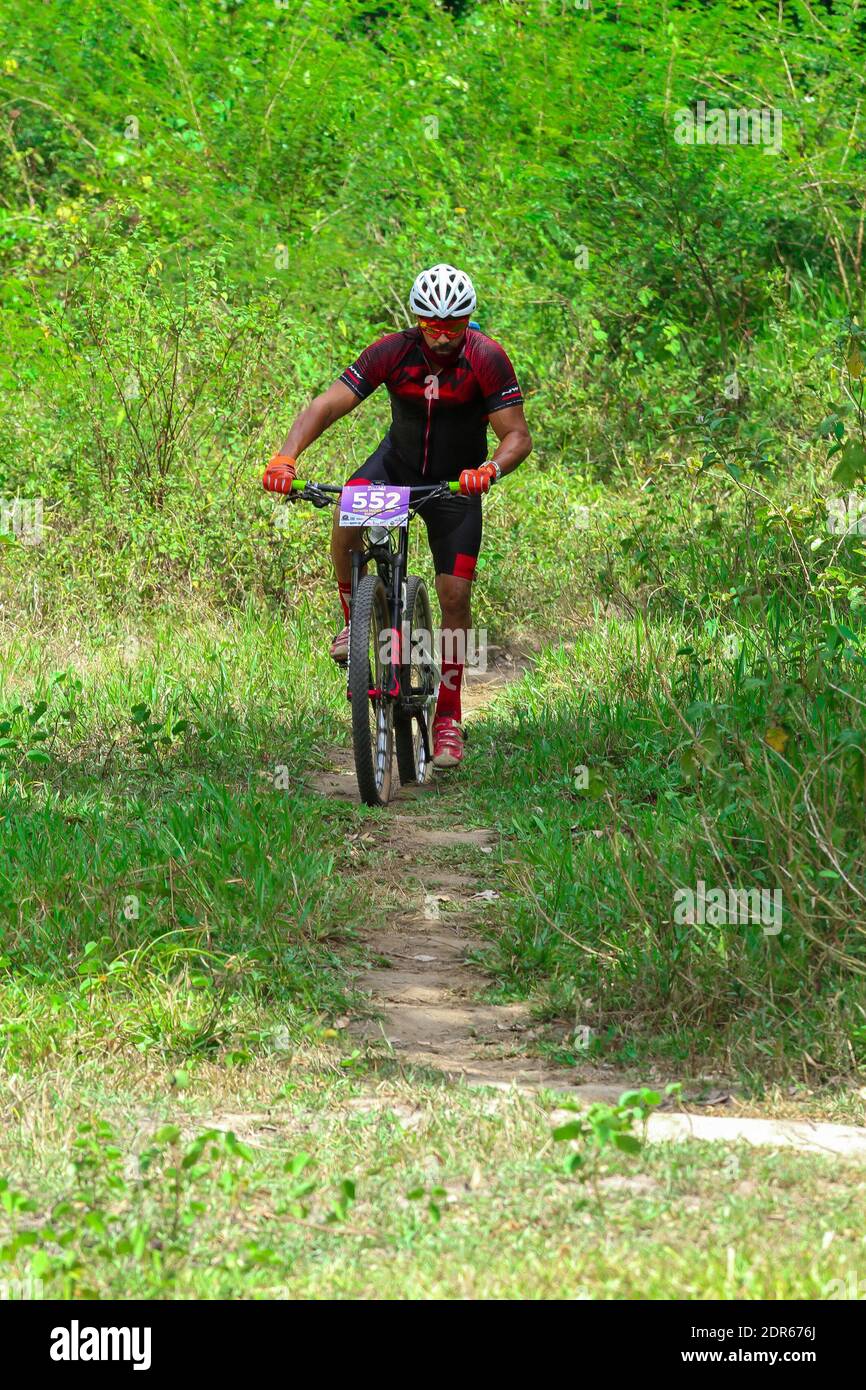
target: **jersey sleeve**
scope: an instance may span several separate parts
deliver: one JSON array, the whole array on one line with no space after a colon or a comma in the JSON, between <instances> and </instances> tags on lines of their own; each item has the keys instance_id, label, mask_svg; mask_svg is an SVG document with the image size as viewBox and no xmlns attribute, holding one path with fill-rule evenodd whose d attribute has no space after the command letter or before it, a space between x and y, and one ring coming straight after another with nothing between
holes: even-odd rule
<instances>
[{"instance_id":1,"label":"jersey sleeve","mask_svg":"<svg viewBox=\"0 0 866 1390\"><path fill-rule=\"evenodd\" d=\"M512 363L504 349L497 343L487 340L477 357L474 367L477 376L488 415L510 406L523 405L523 398Z\"/></svg>"},{"instance_id":2,"label":"jersey sleeve","mask_svg":"<svg viewBox=\"0 0 866 1390\"><path fill-rule=\"evenodd\" d=\"M360 399L365 399L386 380L393 365L395 353L394 339L400 335L388 335L367 347L359 356L341 375L339 380L349 387Z\"/></svg>"}]
</instances>

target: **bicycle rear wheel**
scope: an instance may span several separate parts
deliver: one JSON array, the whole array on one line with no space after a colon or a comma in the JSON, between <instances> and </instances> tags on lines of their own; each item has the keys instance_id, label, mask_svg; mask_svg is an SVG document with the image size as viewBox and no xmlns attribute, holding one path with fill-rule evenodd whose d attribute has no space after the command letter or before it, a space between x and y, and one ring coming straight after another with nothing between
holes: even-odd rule
<instances>
[{"instance_id":1,"label":"bicycle rear wheel","mask_svg":"<svg viewBox=\"0 0 866 1390\"><path fill-rule=\"evenodd\" d=\"M385 806L390 799L393 751L393 702L382 695L387 668L387 656L390 640L390 618L385 587L379 576L367 574L359 580L351 611L348 665L348 686L351 703L354 757L358 786L362 801L369 806Z\"/></svg>"},{"instance_id":2,"label":"bicycle rear wheel","mask_svg":"<svg viewBox=\"0 0 866 1390\"><path fill-rule=\"evenodd\" d=\"M421 577L410 575L407 580L403 627L409 639L401 672L402 696L418 706L412 713L398 709L395 719L395 737L398 767L401 784L424 784L432 774L432 721L436 698L436 674L434 661L431 605L426 587Z\"/></svg>"}]
</instances>

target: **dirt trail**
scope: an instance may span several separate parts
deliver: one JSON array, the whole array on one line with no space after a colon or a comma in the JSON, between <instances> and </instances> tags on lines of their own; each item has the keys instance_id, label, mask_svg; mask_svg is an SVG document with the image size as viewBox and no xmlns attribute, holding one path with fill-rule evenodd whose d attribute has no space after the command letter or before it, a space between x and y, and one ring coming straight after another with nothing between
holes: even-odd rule
<instances>
[{"instance_id":1,"label":"dirt trail","mask_svg":"<svg viewBox=\"0 0 866 1390\"><path fill-rule=\"evenodd\" d=\"M579 1100L616 1102L623 1091L654 1080L617 1072L612 1066L557 1067L529 1054L536 1031L526 1004L488 1004L481 998L492 981L466 959L484 945L476 924L496 893L494 875L484 872L484 856L499 847L495 831L454 825L443 829L441 810L448 796L450 773L438 774L428 788L397 788L389 811L356 835L364 850L372 850L377 884L386 876L407 903L383 930L370 929L364 938L378 964L359 979L359 988L370 995L371 1016L350 1022L348 1035L409 1068L421 1068L467 1084L535 1091L544 1087ZM714 1139L776 1145L866 1158L866 1128L728 1116L665 1113L651 1117L648 1136L652 1140ZM469 733L491 699L517 671L515 660L505 657L486 673L469 673L464 694L464 721ZM316 776L313 785L321 794L358 803L351 750L334 749L330 767Z\"/></svg>"},{"instance_id":2,"label":"dirt trail","mask_svg":"<svg viewBox=\"0 0 866 1390\"><path fill-rule=\"evenodd\" d=\"M528 1007L519 1004L497 1005L478 1001L491 981L466 959L484 944L474 925L489 903L491 874L484 875L483 855L498 848L498 836L491 830L441 826L441 810L451 777L465 774L444 773L426 788L397 788L388 814L370 830L379 870L383 856L408 898L406 910L396 913L385 930L370 931L364 939L381 963L360 979L359 988L370 995L373 1017L352 1023L351 1035L408 1065L434 1069L452 1078L485 1085L565 1088L588 1099L616 1099L624 1087L589 1069L578 1085L573 1070L553 1067L527 1055L525 1045L533 1029ZM464 723L469 732L490 699L514 674L516 662L505 658L485 673L469 673L463 699ZM313 784L320 793L358 802L351 751L333 751L330 768L318 775Z\"/></svg>"}]
</instances>

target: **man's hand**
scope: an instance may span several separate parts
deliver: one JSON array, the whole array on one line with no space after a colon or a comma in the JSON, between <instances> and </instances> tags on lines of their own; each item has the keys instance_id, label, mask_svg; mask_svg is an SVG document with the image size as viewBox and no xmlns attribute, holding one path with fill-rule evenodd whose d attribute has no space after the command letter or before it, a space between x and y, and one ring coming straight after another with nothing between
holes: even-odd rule
<instances>
[{"instance_id":1,"label":"man's hand","mask_svg":"<svg viewBox=\"0 0 866 1390\"><path fill-rule=\"evenodd\" d=\"M496 470L491 463L486 463L477 469L466 469L461 472L459 480L460 492L464 495L473 495L486 494L489 490L492 483L496 478Z\"/></svg>"},{"instance_id":2,"label":"man's hand","mask_svg":"<svg viewBox=\"0 0 866 1390\"><path fill-rule=\"evenodd\" d=\"M289 455L277 454L271 459L263 476L262 482L264 489L278 493L291 493L296 474L296 460Z\"/></svg>"}]
</instances>

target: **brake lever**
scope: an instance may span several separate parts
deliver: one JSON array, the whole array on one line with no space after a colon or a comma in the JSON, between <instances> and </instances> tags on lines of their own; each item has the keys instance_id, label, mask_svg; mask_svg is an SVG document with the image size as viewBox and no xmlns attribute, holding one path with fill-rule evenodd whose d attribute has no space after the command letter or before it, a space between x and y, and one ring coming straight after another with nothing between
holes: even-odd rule
<instances>
[{"instance_id":1,"label":"brake lever","mask_svg":"<svg viewBox=\"0 0 866 1390\"><path fill-rule=\"evenodd\" d=\"M309 501L316 507L320 509L332 505L332 500L328 495L321 492L314 484L308 483L301 494L299 496L298 500L305 500Z\"/></svg>"}]
</instances>

